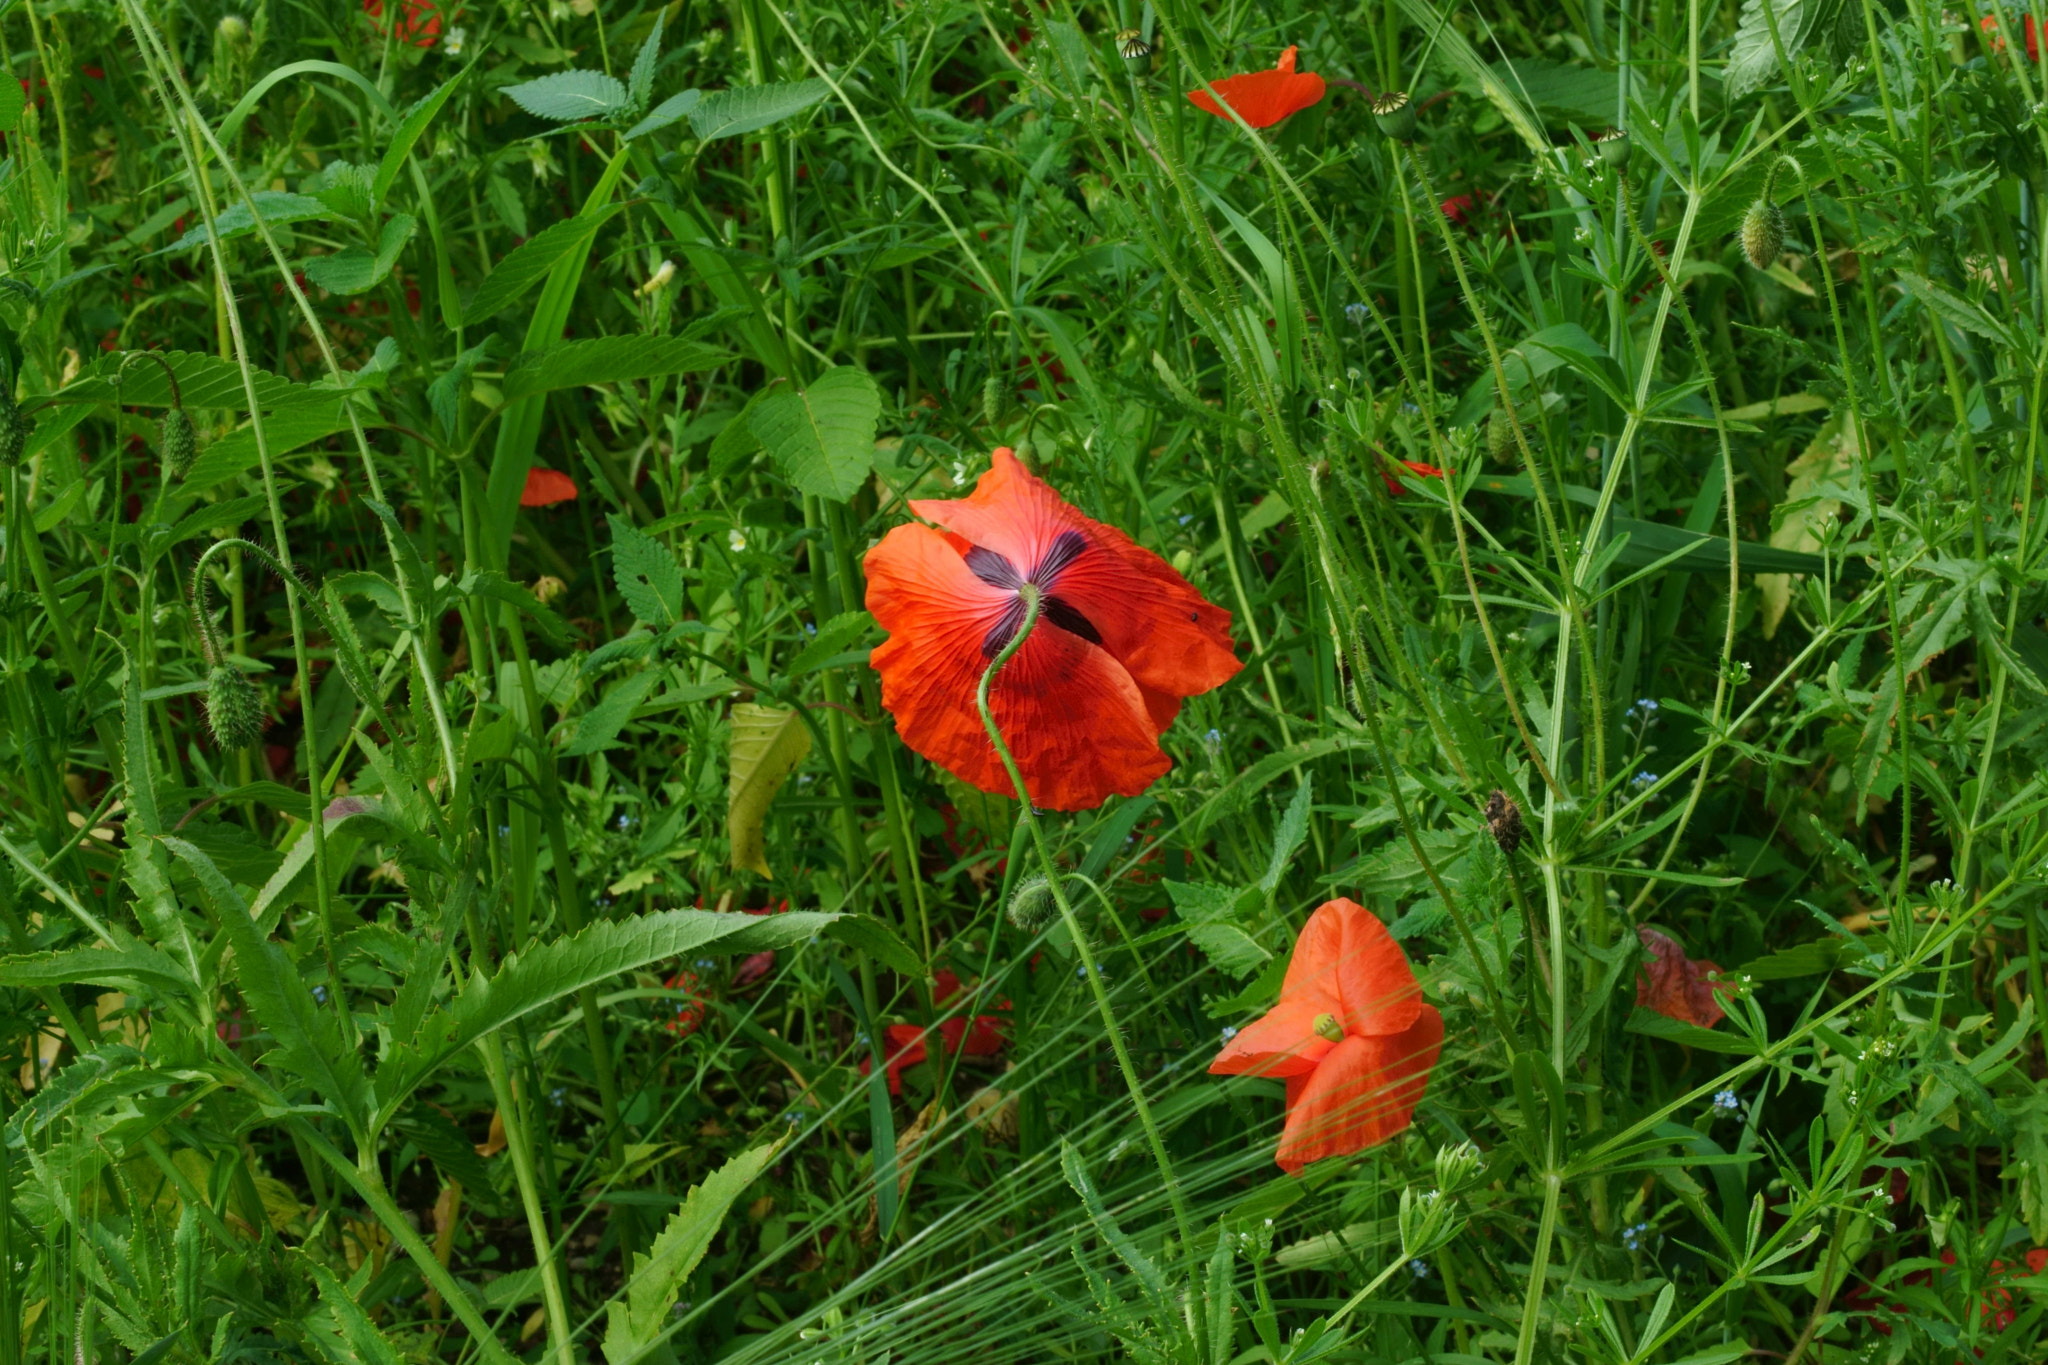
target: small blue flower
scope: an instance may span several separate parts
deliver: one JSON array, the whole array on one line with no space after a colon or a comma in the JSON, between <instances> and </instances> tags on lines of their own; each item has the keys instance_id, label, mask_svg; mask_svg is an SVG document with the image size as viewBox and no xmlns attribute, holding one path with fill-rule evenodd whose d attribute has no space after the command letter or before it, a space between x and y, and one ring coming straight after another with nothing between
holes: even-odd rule
<instances>
[{"instance_id":1,"label":"small blue flower","mask_svg":"<svg viewBox=\"0 0 2048 1365\"><path fill-rule=\"evenodd\" d=\"M694 960L693 965L697 970L704 971L715 970L718 964L716 960L708 957L701 957Z\"/></svg>"},{"instance_id":2,"label":"small blue flower","mask_svg":"<svg viewBox=\"0 0 2048 1365\"><path fill-rule=\"evenodd\" d=\"M807 622L803 624L803 630L807 636L815 637L817 633L817 628L815 624Z\"/></svg>"},{"instance_id":3,"label":"small blue flower","mask_svg":"<svg viewBox=\"0 0 2048 1365\"><path fill-rule=\"evenodd\" d=\"M1239 1030L1234 1026L1225 1026L1221 1031L1221 1041L1226 1045L1238 1034Z\"/></svg>"},{"instance_id":4,"label":"small blue flower","mask_svg":"<svg viewBox=\"0 0 2048 1365\"><path fill-rule=\"evenodd\" d=\"M1347 318L1354 326L1363 328L1372 315L1372 308L1368 303L1361 301L1356 301L1345 306L1344 311Z\"/></svg>"},{"instance_id":5,"label":"small blue flower","mask_svg":"<svg viewBox=\"0 0 2048 1365\"><path fill-rule=\"evenodd\" d=\"M550 1102L556 1108L562 1107L565 1102L566 1088L558 1086L552 1089L549 1096Z\"/></svg>"},{"instance_id":6,"label":"small blue flower","mask_svg":"<svg viewBox=\"0 0 2048 1365\"><path fill-rule=\"evenodd\" d=\"M1646 719L1655 713L1661 708L1657 700L1649 698L1643 698L1637 700L1629 709L1630 713Z\"/></svg>"},{"instance_id":7,"label":"small blue flower","mask_svg":"<svg viewBox=\"0 0 2048 1365\"><path fill-rule=\"evenodd\" d=\"M1624 1246L1632 1252L1640 1250L1644 1241L1647 1230L1647 1222L1640 1222L1623 1230L1621 1235Z\"/></svg>"},{"instance_id":8,"label":"small blue flower","mask_svg":"<svg viewBox=\"0 0 2048 1365\"><path fill-rule=\"evenodd\" d=\"M1736 1092L1731 1089L1725 1089L1716 1093L1712 1102L1715 1111L1731 1113L1738 1111L1741 1106L1741 1102Z\"/></svg>"},{"instance_id":9,"label":"small blue flower","mask_svg":"<svg viewBox=\"0 0 2048 1365\"><path fill-rule=\"evenodd\" d=\"M627 829L638 823L634 817L622 813L617 819L616 824L616 828L622 831Z\"/></svg>"},{"instance_id":10,"label":"small blue flower","mask_svg":"<svg viewBox=\"0 0 2048 1365\"><path fill-rule=\"evenodd\" d=\"M861 1046L867 1046L870 1041L870 1036L866 1030L860 1030L856 1032L854 1039L856 1045Z\"/></svg>"},{"instance_id":11,"label":"small blue flower","mask_svg":"<svg viewBox=\"0 0 2048 1365\"><path fill-rule=\"evenodd\" d=\"M1646 770L1638 772L1631 780L1631 785L1639 789L1648 787L1658 781L1658 775Z\"/></svg>"},{"instance_id":12,"label":"small blue flower","mask_svg":"<svg viewBox=\"0 0 2048 1365\"><path fill-rule=\"evenodd\" d=\"M328 991L326 985L315 985L312 989L313 996L317 1003L324 1005L328 999Z\"/></svg>"},{"instance_id":13,"label":"small blue flower","mask_svg":"<svg viewBox=\"0 0 2048 1365\"><path fill-rule=\"evenodd\" d=\"M503 839L509 837L510 829L509 825L499 825L497 832L499 838Z\"/></svg>"},{"instance_id":14,"label":"small blue flower","mask_svg":"<svg viewBox=\"0 0 2048 1365\"><path fill-rule=\"evenodd\" d=\"M1427 1279L1430 1275L1430 1269L1426 1262L1418 1258L1410 1260L1408 1268L1413 1278L1418 1281Z\"/></svg>"},{"instance_id":15,"label":"small blue flower","mask_svg":"<svg viewBox=\"0 0 2048 1365\"><path fill-rule=\"evenodd\" d=\"M799 1111L791 1110L784 1113L782 1117L787 1124L793 1127L800 1126L803 1122L803 1116Z\"/></svg>"},{"instance_id":16,"label":"small blue flower","mask_svg":"<svg viewBox=\"0 0 2048 1365\"><path fill-rule=\"evenodd\" d=\"M1222 739L1221 731L1216 728L1211 728L1203 735L1204 743L1212 749L1220 747Z\"/></svg>"},{"instance_id":17,"label":"small blue flower","mask_svg":"<svg viewBox=\"0 0 2048 1365\"><path fill-rule=\"evenodd\" d=\"M1077 978L1086 980L1087 975L1087 970L1084 966L1077 969ZM1101 977L1106 976L1104 969L1099 963L1095 967L1096 976Z\"/></svg>"}]
</instances>

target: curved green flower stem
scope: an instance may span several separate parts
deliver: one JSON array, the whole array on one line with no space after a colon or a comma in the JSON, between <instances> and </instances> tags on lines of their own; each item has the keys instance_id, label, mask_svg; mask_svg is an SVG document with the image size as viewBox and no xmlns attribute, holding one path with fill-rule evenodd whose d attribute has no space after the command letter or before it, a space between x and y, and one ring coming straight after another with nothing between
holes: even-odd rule
<instances>
[{"instance_id":1,"label":"curved green flower stem","mask_svg":"<svg viewBox=\"0 0 2048 1365\"><path fill-rule=\"evenodd\" d=\"M560 1275L560 1266L541 1200L531 1140L525 1129L525 1117L513 1088L499 1036L494 1032L478 1044L505 1132L507 1148L513 1160L521 1202L540 1272L552 1351L560 1365L579 1365L569 1333L570 1321Z\"/></svg>"},{"instance_id":2,"label":"curved green flower stem","mask_svg":"<svg viewBox=\"0 0 2048 1365\"><path fill-rule=\"evenodd\" d=\"M992 714L990 696L995 677L1021 647L1040 618L1042 602L1037 584L1025 583L1018 590L1026 612L1014 635L985 670L977 689L976 702L983 724L1015 789L1020 803L1019 821L1029 831L1051 893L1079 957L1119 1067L1159 1169L1173 1214L1183 1254L1188 1254L1194 1243L1180 1184L1118 1025L1106 988L1084 934L1063 887L1062 876L1047 843L1026 784Z\"/></svg>"},{"instance_id":3,"label":"curved green flower stem","mask_svg":"<svg viewBox=\"0 0 2048 1365\"><path fill-rule=\"evenodd\" d=\"M1358 1291L1337 1310L1328 1320L1327 1326L1333 1329L1382 1287L1400 1269L1408 1263L1408 1258L1404 1252L1396 1255L1374 1279Z\"/></svg>"}]
</instances>

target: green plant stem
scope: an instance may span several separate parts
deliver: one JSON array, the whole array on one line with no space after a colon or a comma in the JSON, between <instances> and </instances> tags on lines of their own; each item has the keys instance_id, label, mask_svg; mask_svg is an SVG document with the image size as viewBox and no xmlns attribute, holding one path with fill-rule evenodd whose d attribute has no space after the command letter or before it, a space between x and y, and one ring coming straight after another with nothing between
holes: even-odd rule
<instances>
[{"instance_id":1,"label":"green plant stem","mask_svg":"<svg viewBox=\"0 0 2048 1365\"><path fill-rule=\"evenodd\" d=\"M991 704L991 690L998 673L1023 645L1042 614L1042 598L1036 584L1024 583L1018 590L1026 611L1014 635L985 670L978 685L976 701L985 728L1018 796L1020 823L1029 830L1041 868L1093 994L1117 1062L1164 1183L1176 1225L1183 1256L1191 1253L1193 1242L1181 1185L1123 1038L1103 980L1081 926L1063 888L1063 878L1038 821L1031 794L994 717Z\"/></svg>"}]
</instances>

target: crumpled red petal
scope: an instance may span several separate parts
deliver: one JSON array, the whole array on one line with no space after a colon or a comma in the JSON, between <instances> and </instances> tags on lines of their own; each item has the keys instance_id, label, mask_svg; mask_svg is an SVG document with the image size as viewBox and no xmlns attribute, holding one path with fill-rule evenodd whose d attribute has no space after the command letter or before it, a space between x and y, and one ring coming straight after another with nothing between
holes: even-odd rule
<instances>
[{"instance_id":1,"label":"crumpled red petal","mask_svg":"<svg viewBox=\"0 0 2048 1365\"><path fill-rule=\"evenodd\" d=\"M1292 114L1320 102L1326 91L1324 79L1315 73L1296 73L1297 46L1289 46L1281 55L1275 69L1230 76L1210 83L1206 89L1187 92L1190 103L1220 117L1228 117L1219 101L1235 110L1251 127L1263 129L1278 123Z\"/></svg>"},{"instance_id":2,"label":"crumpled red petal","mask_svg":"<svg viewBox=\"0 0 2048 1365\"><path fill-rule=\"evenodd\" d=\"M1636 1003L1671 1019L1711 1029L1726 1014L1717 997L1734 991L1734 983L1709 979L1709 974L1718 975L1721 969L1714 962L1690 960L1675 939L1647 926L1638 926L1638 939L1653 956L1638 972Z\"/></svg>"},{"instance_id":3,"label":"crumpled red petal","mask_svg":"<svg viewBox=\"0 0 2048 1365\"><path fill-rule=\"evenodd\" d=\"M1290 1174L1297 1174L1308 1162L1349 1154L1388 1140L1406 1128L1426 1090L1428 1078L1441 1053L1444 1031L1441 1015L1434 1007L1422 1005L1411 1026L1401 1033L1375 1037L1353 1035L1336 1044L1311 1073L1287 1079L1287 1115L1275 1161Z\"/></svg>"}]
</instances>

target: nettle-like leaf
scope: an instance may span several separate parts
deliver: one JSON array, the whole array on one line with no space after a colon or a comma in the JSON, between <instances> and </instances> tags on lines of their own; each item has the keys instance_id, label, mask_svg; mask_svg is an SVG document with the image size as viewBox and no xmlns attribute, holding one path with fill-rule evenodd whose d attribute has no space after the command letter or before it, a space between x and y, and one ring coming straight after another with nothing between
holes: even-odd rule
<instances>
[{"instance_id":1,"label":"nettle-like leaf","mask_svg":"<svg viewBox=\"0 0 2048 1365\"><path fill-rule=\"evenodd\" d=\"M655 68L658 61L667 11L658 9L652 29L635 59L629 78L629 99L634 108L644 107L651 96Z\"/></svg>"},{"instance_id":2,"label":"nettle-like leaf","mask_svg":"<svg viewBox=\"0 0 2048 1365\"><path fill-rule=\"evenodd\" d=\"M1163 883L1179 919L1186 923L1188 937L1218 969L1241 979L1264 965L1273 955L1255 940L1240 922L1245 912L1263 902L1259 890L1233 888L1205 883L1186 883L1167 880Z\"/></svg>"},{"instance_id":3,"label":"nettle-like leaf","mask_svg":"<svg viewBox=\"0 0 2048 1365\"><path fill-rule=\"evenodd\" d=\"M862 486L873 467L875 434L881 411L881 393L867 371L845 366L828 369L802 391L780 390L763 397L749 419L751 432L778 463L801 493L844 501Z\"/></svg>"},{"instance_id":4,"label":"nettle-like leaf","mask_svg":"<svg viewBox=\"0 0 2048 1365\"><path fill-rule=\"evenodd\" d=\"M220 238L226 240L253 232L260 214L261 221L272 224L285 224L331 217L333 210L322 200L305 195L281 191L257 191L251 197L254 203L253 211L248 203L235 203L219 213L215 221ZM169 246L152 255L168 254L207 242L210 235L206 225L201 223L186 232Z\"/></svg>"},{"instance_id":5,"label":"nettle-like leaf","mask_svg":"<svg viewBox=\"0 0 2048 1365\"><path fill-rule=\"evenodd\" d=\"M466 326L481 324L518 300L566 257L577 250L623 206L617 202L551 225L505 255L464 306L463 317Z\"/></svg>"},{"instance_id":6,"label":"nettle-like leaf","mask_svg":"<svg viewBox=\"0 0 2048 1365\"><path fill-rule=\"evenodd\" d=\"M625 519L613 513L608 519L613 538L613 565L616 586L636 619L660 631L682 622L684 607L684 574L670 549L631 526Z\"/></svg>"},{"instance_id":7,"label":"nettle-like leaf","mask_svg":"<svg viewBox=\"0 0 2048 1365\"><path fill-rule=\"evenodd\" d=\"M797 712L744 703L732 707L728 804L728 829L731 845L731 865L734 869L752 871L765 878L773 876L765 858L764 821L774 796L789 773L809 755L812 735Z\"/></svg>"},{"instance_id":8,"label":"nettle-like leaf","mask_svg":"<svg viewBox=\"0 0 2048 1365\"><path fill-rule=\"evenodd\" d=\"M310 282L332 293L344 295L362 294L384 280L395 264L398 256L417 228L417 222L411 215L399 213L385 222L380 231L378 247L374 253L360 246L347 247L330 255L311 258L304 262L302 269Z\"/></svg>"},{"instance_id":9,"label":"nettle-like leaf","mask_svg":"<svg viewBox=\"0 0 2048 1365\"><path fill-rule=\"evenodd\" d=\"M774 1160L782 1144L773 1142L736 1155L690 1191L648 1251L634 1257L633 1271L622 1298L607 1305L608 1324L603 1349L608 1365L632 1365L658 1346L678 1292L702 1259L733 1204Z\"/></svg>"},{"instance_id":10,"label":"nettle-like leaf","mask_svg":"<svg viewBox=\"0 0 2048 1365\"><path fill-rule=\"evenodd\" d=\"M573 739L561 750L564 756L583 756L620 746L619 733L632 718L634 711L661 680L666 669L651 668L626 676L613 683L602 699L579 720Z\"/></svg>"},{"instance_id":11,"label":"nettle-like leaf","mask_svg":"<svg viewBox=\"0 0 2048 1365\"><path fill-rule=\"evenodd\" d=\"M625 135L628 140L635 139L668 126L691 115L703 96L701 91L691 88L664 101L631 128Z\"/></svg>"},{"instance_id":12,"label":"nettle-like leaf","mask_svg":"<svg viewBox=\"0 0 2048 1365\"><path fill-rule=\"evenodd\" d=\"M824 80L815 78L802 81L735 88L704 95L688 112L695 136L704 141L756 132L787 119L822 101L830 91Z\"/></svg>"},{"instance_id":13,"label":"nettle-like leaf","mask_svg":"<svg viewBox=\"0 0 2048 1365\"><path fill-rule=\"evenodd\" d=\"M1780 45L1787 60L1795 60L1810 41L1824 34L1830 38L1831 53L1836 44L1831 40L1844 10L1844 0L1744 0L1735 39L1724 73L1724 90L1729 99L1738 99L1761 88L1778 73Z\"/></svg>"},{"instance_id":14,"label":"nettle-like leaf","mask_svg":"<svg viewBox=\"0 0 2048 1365\"><path fill-rule=\"evenodd\" d=\"M503 92L529 114L552 121L565 122L608 116L629 106L630 97L626 86L612 76L597 71L569 70L505 88Z\"/></svg>"}]
</instances>

